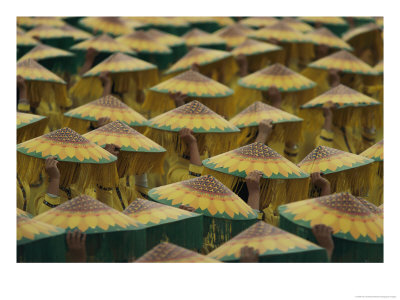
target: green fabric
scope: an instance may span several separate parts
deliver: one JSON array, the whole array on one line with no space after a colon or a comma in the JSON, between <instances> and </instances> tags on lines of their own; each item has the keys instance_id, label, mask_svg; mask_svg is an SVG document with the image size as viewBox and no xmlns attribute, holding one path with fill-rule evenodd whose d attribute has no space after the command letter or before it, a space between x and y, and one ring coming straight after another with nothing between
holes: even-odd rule
<instances>
[{"instance_id":1,"label":"green fabric","mask_svg":"<svg viewBox=\"0 0 400 300\"><path fill-rule=\"evenodd\" d=\"M310 89L316 86L316 83L312 82L308 85L304 85L299 88L295 87L287 89L279 88L277 89L281 92L292 92L305 90ZM238 85L239 85L246 88L259 90L262 91L269 91L267 90L271 87L270 86L266 86L258 87L255 85L244 83L242 79L239 79L238 81Z\"/></svg>"},{"instance_id":2,"label":"green fabric","mask_svg":"<svg viewBox=\"0 0 400 300\"><path fill-rule=\"evenodd\" d=\"M172 58L172 63L174 63L183 57L188 51L187 47L185 44L182 44L178 45L170 46L171 50L173 51Z\"/></svg>"},{"instance_id":3,"label":"green fabric","mask_svg":"<svg viewBox=\"0 0 400 300\"><path fill-rule=\"evenodd\" d=\"M188 26L180 26L180 27L168 25L163 26L161 25L151 25L151 29L152 28L166 32L174 35L181 36L185 34L186 32L190 31L190 27Z\"/></svg>"},{"instance_id":4,"label":"green fabric","mask_svg":"<svg viewBox=\"0 0 400 300\"><path fill-rule=\"evenodd\" d=\"M195 23L192 23L191 25L191 29L192 29L196 28L204 31L209 33L213 33L221 28L223 28L216 22L199 22Z\"/></svg>"},{"instance_id":5,"label":"green fabric","mask_svg":"<svg viewBox=\"0 0 400 300\"><path fill-rule=\"evenodd\" d=\"M42 43L47 45L55 47L61 49L69 51L71 46L74 45L75 42L72 37L64 37L60 38L49 38L47 39L43 38L40 39Z\"/></svg>"},{"instance_id":6,"label":"green fabric","mask_svg":"<svg viewBox=\"0 0 400 300\"><path fill-rule=\"evenodd\" d=\"M34 45L28 46L22 45L17 45L17 61L32 49L36 46Z\"/></svg>"},{"instance_id":7,"label":"green fabric","mask_svg":"<svg viewBox=\"0 0 400 300\"><path fill-rule=\"evenodd\" d=\"M146 250L148 251L157 245L162 242L168 242L191 250L200 251L202 246L203 238L203 215L196 215L198 216L189 217L178 221L174 220L167 221L162 224L155 225L151 225L151 223L145 224L149 226L146 230L147 239L147 243Z\"/></svg>"},{"instance_id":8,"label":"green fabric","mask_svg":"<svg viewBox=\"0 0 400 300\"><path fill-rule=\"evenodd\" d=\"M138 58L150 63L157 65L158 69L161 70L165 70L172 64L173 60L173 53L161 54L149 53L139 52L138 54Z\"/></svg>"},{"instance_id":9,"label":"green fabric","mask_svg":"<svg viewBox=\"0 0 400 300\"><path fill-rule=\"evenodd\" d=\"M46 238L42 239L18 246L17 247L17 262L65 262L65 259L67 251L67 247L65 239L65 233L60 235Z\"/></svg>"},{"instance_id":10,"label":"green fabric","mask_svg":"<svg viewBox=\"0 0 400 300\"><path fill-rule=\"evenodd\" d=\"M382 244L376 244L361 242L347 240L333 236L334 248L332 256L332 262L383 262L383 238L382 240ZM280 228L297 235L310 241L317 244L317 242L310 228L303 227L292 222L283 215L281 213L279 221L279 226Z\"/></svg>"}]
</instances>

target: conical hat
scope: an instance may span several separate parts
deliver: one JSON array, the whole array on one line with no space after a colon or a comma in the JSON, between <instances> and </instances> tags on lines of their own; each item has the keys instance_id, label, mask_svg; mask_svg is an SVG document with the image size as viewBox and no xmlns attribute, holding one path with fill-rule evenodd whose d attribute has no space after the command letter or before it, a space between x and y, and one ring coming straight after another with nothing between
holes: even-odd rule
<instances>
[{"instance_id":1,"label":"conical hat","mask_svg":"<svg viewBox=\"0 0 400 300\"><path fill-rule=\"evenodd\" d=\"M375 161L383 161L384 159L384 147L383 145L384 143L382 139L381 141L372 146L360 154L360 156L362 156L366 157Z\"/></svg>"},{"instance_id":2,"label":"conical hat","mask_svg":"<svg viewBox=\"0 0 400 300\"><path fill-rule=\"evenodd\" d=\"M95 100L77 108L71 110L63 114L68 117L81 119L91 121L98 121L100 118L105 117L109 118L112 121L117 121L117 120L126 122L130 126L145 126L147 121L144 117L135 111L118 99L110 95Z\"/></svg>"},{"instance_id":3,"label":"conical hat","mask_svg":"<svg viewBox=\"0 0 400 300\"><path fill-rule=\"evenodd\" d=\"M138 29L146 29L150 27L150 25L145 23L146 22L142 22L134 19L136 18L134 17L120 17L129 27L135 30Z\"/></svg>"},{"instance_id":4,"label":"conical hat","mask_svg":"<svg viewBox=\"0 0 400 300\"><path fill-rule=\"evenodd\" d=\"M133 31L123 20L118 17L87 17L80 20L79 23L84 26L91 29L93 31L99 31L103 33L107 33L116 36L130 33Z\"/></svg>"},{"instance_id":5,"label":"conical hat","mask_svg":"<svg viewBox=\"0 0 400 300\"><path fill-rule=\"evenodd\" d=\"M256 219L257 217L253 210L245 202L219 181L210 175L207 175L155 188L149 191L149 196L154 200L163 204L178 207L181 205L188 205L194 208L196 212L211 217L236 220L245 220Z\"/></svg>"},{"instance_id":6,"label":"conical hat","mask_svg":"<svg viewBox=\"0 0 400 300\"><path fill-rule=\"evenodd\" d=\"M233 56L228 52L219 50L200 48L196 47L198 48L194 48L190 51L173 65L164 73L165 75L185 70L190 69L192 65L196 63L201 66L213 63L227 58Z\"/></svg>"},{"instance_id":7,"label":"conical hat","mask_svg":"<svg viewBox=\"0 0 400 300\"><path fill-rule=\"evenodd\" d=\"M207 23L216 23L216 22L213 17L195 16L192 16L188 17L179 17L184 20L190 24Z\"/></svg>"},{"instance_id":8,"label":"conical hat","mask_svg":"<svg viewBox=\"0 0 400 300\"><path fill-rule=\"evenodd\" d=\"M70 37L70 35L66 33L66 32L59 28L42 25L41 25L32 29L26 33L28 35L32 37L36 36L42 39L62 38L66 38Z\"/></svg>"},{"instance_id":9,"label":"conical hat","mask_svg":"<svg viewBox=\"0 0 400 300\"><path fill-rule=\"evenodd\" d=\"M230 17L212 17L212 18L215 22L221 26L227 26L234 25L235 23L235 21Z\"/></svg>"},{"instance_id":10,"label":"conical hat","mask_svg":"<svg viewBox=\"0 0 400 300\"><path fill-rule=\"evenodd\" d=\"M45 116L35 115L34 114L17 112L17 129L19 129L29 125L33 124L42 120L46 118Z\"/></svg>"},{"instance_id":11,"label":"conical hat","mask_svg":"<svg viewBox=\"0 0 400 300\"><path fill-rule=\"evenodd\" d=\"M23 61L27 59L33 59L37 61L44 59L54 58L61 57L71 57L76 55L72 53L61 49L60 49L42 44L39 44L34 48L27 53L22 57L19 60L19 62Z\"/></svg>"},{"instance_id":12,"label":"conical hat","mask_svg":"<svg viewBox=\"0 0 400 300\"><path fill-rule=\"evenodd\" d=\"M318 146L303 159L298 165L304 172L311 173L317 172L325 174L329 174L346 170L362 166L369 164L373 162L373 160L366 158L362 156L323 146Z\"/></svg>"},{"instance_id":13,"label":"conical hat","mask_svg":"<svg viewBox=\"0 0 400 300\"><path fill-rule=\"evenodd\" d=\"M135 54L136 52L126 45L115 40L109 36L105 34L97 36L79 43L71 47L72 50L81 50L85 51L89 49L89 48L93 48L98 51L101 52L113 53L116 52L122 52L130 54Z\"/></svg>"},{"instance_id":14,"label":"conical hat","mask_svg":"<svg viewBox=\"0 0 400 300\"><path fill-rule=\"evenodd\" d=\"M148 53L163 54L168 54L172 53L171 49L167 46L158 42L150 35L144 31L136 31L128 35L125 35L117 38L116 40L128 46L138 52Z\"/></svg>"},{"instance_id":15,"label":"conical hat","mask_svg":"<svg viewBox=\"0 0 400 300\"><path fill-rule=\"evenodd\" d=\"M253 33L249 35L250 37L265 40L269 40L274 39L280 42L289 43L303 43L308 41L304 34L299 31L294 30L283 22L279 22L271 26L262 28Z\"/></svg>"},{"instance_id":16,"label":"conical hat","mask_svg":"<svg viewBox=\"0 0 400 300\"><path fill-rule=\"evenodd\" d=\"M190 24L188 23L183 19L176 17L142 17L143 19L138 18L140 19L138 20L144 20L149 24L156 26L163 26L180 27L187 28L185 27L190 27Z\"/></svg>"},{"instance_id":17,"label":"conical hat","mask_svg":"<svg viewBox=\"0 0 400 300\"><path fill-rule=\"evenodd\" d=\"M212 157L203 161L203 165L208 168L219 172L243 178L253 171L257 170L263 173L263 178L276 179L285 179L306 178L310 175L304 172L294 164L267 146L258 142Z\"/></svg>"},{"instance_id":18,"label":"conical hat","mask_svg":"<svg viewBox=\"0 0 400 300\"><path fill-rule=\"evenodd\" d=\"M370 210L357 198L348 193L340 193L296 202L281 206L278 208L280 216L300 226L308 228L318 224L323 224L329 226L333 229L333 236L339 238L347 240L368 243L383 243L383 220L380 215L375 213Z\"/></svg>"},{"instance_id":19,"label":"conical hat","mask_svg":"<svg viewBox=\"0 0 400 300\"><path fill-rule=\"evenodd\" d=\"M33 218L33 216L29 213L18 208L16 209L17 211L17 216L21 216L29 218Z\"/></svg>"},{"instance_id":20,"label":"conical hat","mask_svg":"<svg viewBox=\"0 0 400 300\"><path fill-rule=\"evenodd\" d=\"M226 44L225 40L215 35L210 34L206 32L196 28L195 28L183 35L182 37L185 41L186 45L187 45L191 47L206 46L204 45Z\"/></svg>"},{"instance_id":21,"label":"conical hat","mask_svg":"<svg viewBox=\"0 0 400 300\"><path fill-rule=\"evenodd\" d=\"M279 109L261 102L257 101L238 114L229 121L239 128L254 126L258 126L260 122L267 119L271 119L274 124L280 123L293 122L299 122L303 121L303 119Z\"/></svg>"},{"instance_id":22,"label":"conical hat","mask_svg":"<svg viewBox=\"0 0 400 300\"><path fill-rule=\"evenodd\" d=\"M298 19L302 20L302 21L314 23L319 23L327 25L346 25L347 23L344 18L340 17L298 17Z\"/></svg>"},{"instance_id":23,"label":"conical hat","mask_svg":"<svg viewBox=\"0 0 400 300\"><path fill-rule=\"evenodd\" d=\"M33 38L25 33L21 32L17 32L17 46L35 46L39 44L40 43Z\"/></svg>"},{"instance_id":24,"label":"conical hat","mask_svg":"<svg viewBox=\"0 0 400 300\"><path fill-rule=\"evenodd\" d=\"M236 23L231 25L220 29L213 33L219 35L229 30L231 29L229 28L236 28L243 32L247 35L256 31L250 27L246 25L244 25L240 23Z\"/></svg>"},{"instance_id":25,"label":"conical hat","mask_svg":"<svg viewBox=\"0 0 400 300\"><path fill-rule=\"evenodd\" d=\"M313 88L316 84L316 83L284 66L278 63L277 63L265 68L261 70L241 78L238 82L239 85L247 88L261 90L265 91L274 85L282 92L290 92L303 90Z\"/></svg>"},{"instance_id":26,"label":"conical hat","mask_svg":"<svg viewBox=\"0 0 400 300\"><path fill-rule=\"evenodd\" d=\"M102 147L103 147L107 144L114 144L119 147L122 151L135 152L153 152L157 153L166 151L165 149L148 138L130 127L123 122L119 121L115 121L91 131L82 136L86 138L90 141Z\"/></svg>"},{"instance_id":27,"label":"conical hat","mask_svg":"<svg viewBox=\"0 0 400 300\"><path fill-rule=\"evenodd\" d=\"M271 52L282 50L283 49L279 46L271 44L250 39L247 39L246 41L239 45L234 49L230 52L235 56L239 56L237 55L243 54L247 56L254 55Z\"/></svg>"},{"instance_id":28,"label":"conical hat","mask_svg":"<svg viewBox=\"0 0 400 300\"><path fill-rule=\"evenodd\" d=\"M20 215L17 215L17 246L25 245L26 244L43 239L57 236L65 234L65 230L61 228L41 222L41 221Z\"/></svg>"},{"instance_id":29,"label":"conical hat","mask_svg":"<svg viewBox=\"0 0 400 300\"><path fill-rule=\"evenodd\" d=\"M305 108L322 107L326 103L330 101L337 105L337 108L354 107L368 106L375 105L380 105L380 102L359 92L348 87L340 84L317 97L311 100L305 104L300 107Z\"/></svg>"},{"instance_id":30,"label":"conical hat","mask_svg":"<svg viewBox=\"0 0 400 300\"><path fill-rule=\"evenodd\" d=\"M223 39L226 43L228 47L235 47L241 44L246 41L247 37L247 33L236 26L229 26L225 28L225 30L219 33L214 33Z\"/></svg>"},{"instance_id":31,"label":"conical hat","mask_svg":"<svg viewBox=\"0 0 400 300\"><path fill-rule=\"evenodd\" d=\"M271 17L251 17L239 21L239 23L245 25L253 27L258 27L256 28L270 26L275 24L279 22L279 20L275 18Z\"/></svg>"},{"instance_id":32,"label":"conical hat","mask_svg":"<svg viewBox=\"0 0 400 300\"><path fill-rule=\"evenodd\" d=\"M123 212L126 215L134 218L134 219L147 226L159 225L178 221L199 216L199 215L188 211L165 205L155 202L143 199L138 198L132 202Z\"/></svg>"},{"instance_id":33,"label":"conical hat","mask_svg":"<svg viewBox=\"0 0 400 300\"><path fill-rule=\"evenodd\" d=\"M130 56L119 52L113 54L103 61L85 73L83 77L95 76L99 76L103 72L117 73L130 72L138 72L148 70L152 70L157 71L157 67L154 65L142 60Z\"/></svg>"},{"instance_id":34,"label":"conical hat","mask_svg":"<svg viewBox=\"0 0 400 300\"><path fill-rule=\"evenodd\" d=\"M17 17L17 23L19 26L32 27L43 25L47 26L56 27L60 27L66 24L60 17Z\"/></svg>"},{"instance_id":35,"label":"conical hat","mask_svg":"<svg viewBox=\"0 0 400 300\"><path fill-rule=\"evenodd\" d=\"M85 40L93 37L93 35L85 31L81 30L68 24L61 27L60 28L60 29L65 31L68 34L75 40Z\"/></svg>"},{"instance_id":36,"label":"conical hat","mask_svg":"<svg viewBox=\"0 0 400 300\"><path fill-rule=\"evenodd\" d=\"M259 253L259 257L281 255L296 254L304 252L319 252L324 253L326 250L298 236L285 231L262 221L259 221L218 248L207 255L209 257L223 261L240 260L241 250L244 246L251 247ZM289 257L287 261L291 261Z\"/></svg>"},{"instance_id":37,"label":"conical hat","mask_svg":"<svg viewBox=\"0 0 400 300\"><path fill-rule=\"evenodd\" d=\"M187 95L191 97L196 97L203 98L201 97L212 98L226 97L233 94L233 90L222 84L212 79L205 76L198 72L191 70L189 70L168 80L164 81L153 87L149 90L161 93L173 93L180 92Z\"/></svg>"},{"instance_id":38,"label":"conical hat","mask_svg":"<svg viewBox=\"0 0 400 300\"><path fill-rule=\"evenodd\" d=\"M284 23L288 26L297 31L303 32L304 33L309 32L314 30L314 28L308 24L297 19L293 18L285 18L281 20Z\"/></svg>"},{"instance_id":39,"label":"conical hat","mask_svg":"<svg viewBox=\"0 0 400 300\"><path fill-rule=\"evenodd\" d=\"M26 155L38 158L45 159L51 156L56 156L58 161L82 163L102 164L116 161L116 157L100 147L70 129L66 127L27 141L17 145L17 151Z\"/></svg>"},{"instance_id":40,"label":"conical hat","mask_svg":"<svg viewBox=\"0 0 400 300\"><path fill-rule=\"evenodd\" d=\"M17 75L22 76L25 80L51 82L63 84L66 84L64 80L42 66L33 59L26 59L28 60L21 61L17 63Z\"/></svg>"},{"instance_id":41,"label":"conical hat","mask_svg":"<svg viewBox=\"0 0 400 300\"><path fill-rule=\"evenodd\" d=\"M353 48L343 40L332 33L329 29L323 27L318 29L317 29L306 34L306 38L313 44L318 45L323 45L327 46L331 48L342 49L351 51Z\"/></svg>"},{"instance_id":42,"label":"conical hat","mask_svg":"<svg viewBox=\"0 0 400 300\"><path fill-rule=\"evenodd\" d=\"M192 129L194 133L200 133L239 132L239 129L223 118L196 100L193 101L160 115L150 120L149 121L148 126L156 129L177 132L184 128Z\"/></svg>"},{"instance_id":43,"label":"conical hat","mask_svg":"<svg viewBox=\"0 0 400 300\"><path fill-rule=\"evenodd\" d=\"M385 27L384 26L384 18L382 17L376 17L375 20L376 24L381 28Z\"/></svg>"},{"instance_id":44,"label":"conical hat","mask_svg":"<svg viewBox=\"0 0 400 300\"><path fill-rule=\"evenodd\" d=\"M381 29L376 24L371 23L351 29L343 34L342 37L343 40L347 42L351 41L354 38L358 36L369 32L376 31L380 31Z\"/></svg>"},{"instance_id":45,"label":"conical hat","mask_svg":"<svg viewBox=\"0 0 400 300\"><path fill-rule=\"evenodd\" d=\"M86 195L81 195L63 203L58 206L35 217L35 220L63 228L66 230L71 231L77 229L86 234L121 231L136 230L144 228L144 225L132 218L106 205L101 202Z\"/></svg>"},{"instance_id":46,"label":"conical hat","mask_svg":"<svg viewBox=\"0 0 400 300\"><path fill-rule=\"evenodd\" d=\"M383 208L375 206L374 204L368 201L363 198L359 197L356 198L373 213L374 213L383 217Z\"/></svg>"},{"instance_id":47,"label":"conical hat","mask_svg":"<svg viewBox=\"0 0 400 300\"><path fill-rule=\"evenodd\" d=\"M154 29L147 30L147 34L152 37L153 37L156 42L163 44L170 47L185 44L185 41L180 37L176 36L172 34L166 33L162 31Z\"/></svg>"},{"instance_id":48,"label":"conical hat","mask_svg":"<svg viewBox=\"0 0 400 300\"><path fill-rule=\"evenodd\" d=\"M308 67L327 70L330 69L336 69L345 73L350 73L370 75L376 75L375 71L367 64L350 53L344 50L342 50L331 55L327 56L309 64Z\"/></svg>"},{"instance_id":49,"label":"conical hat","mask_svg":"<svg viewBox=\"0 0 400 300\"><path fill-rule=\"evenodd\" d=\"M384 65L383 61L380 61L377 65L376 64L374 68L373 68L376 73L380 75L384 73Z\"/></svg>"},{"instance_id":50,"label":"conical hat","mask_svg":"<svg viewBox=\"0 0 400 300\"><path fill-rule=\"evenodd\" d=\"M151 250L146 253L141 257L134 262L139 263L152 263L150 262L159 263L163 262L168 263L218 263L219 261L213 259L197 253L193 251L165 242L158 245Z\"/></svg>"}]
</instances>

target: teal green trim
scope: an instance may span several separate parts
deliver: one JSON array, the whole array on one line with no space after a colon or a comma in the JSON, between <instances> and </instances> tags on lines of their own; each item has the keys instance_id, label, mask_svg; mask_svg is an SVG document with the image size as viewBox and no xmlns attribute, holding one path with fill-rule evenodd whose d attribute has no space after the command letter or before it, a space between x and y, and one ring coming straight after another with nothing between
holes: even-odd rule
<instances>
[{"instance_id":1,"label":"teal green trim","mask_svg":"<svg viewBox=\"0 0 400 300\"><path fill-rule=\"evenodd\" d=\"M64 235L66 231L64 229L57 227L54 226L54 228L51 233L44 233L42 232L34 236L34 239L29 239L25 237L23 237L19 240L17 240L17 246L20 246L37 241L44 239L55 237L60 235Z\"/></svg>"},{"instance_id":2,"label":"teal green trim","mask_svg":"<svg viewBox=\"0 0 400 300\"><path fill-rule=\"evenodd\" d=\"M240 130L238 129L234 129L226 128L223 130L216 128L214 128L207 130L202 127L198 128L196 128L192 130L194 133L227 133L240 132ZM154 128L160 130L168 131L173 132L178 132L184 127L180 127L173 129L171 129L171 126L160 126L156 124L151 124L151 121L148 125L149 127Z\"/></svg>"},{"instance_id":3,"label":"teal green trim","mask_svg":"<svg viewBox=\"0 0 400 300\"><path fill-rule=\"evenodd\" d=\"M190 97L207 98L218 98L230 96L234 94L234 92L232 89L228 88L227 87L227 92L224 94L218 93L214 95L212 95L205 93L200 94L191 92L190 92L186 94ZM156 85L155 87L150 88L149 90L161 93L173 93L180 92L180 90L173 89L169 90L165 89L158 89Z\"/></svg>"},{"instance_id":4,"label":"teal green trim","mask_svg":"<svg viewBox=\"0 0 400 300\"><path fill-rule=\"evenodd\" d=\"M117 71L111 70L108 71L108 72L113 74L118 73L130 73L150 70L154 70L158 67L152 64L150 65L152 66L142 68L128 69L121 69ZM98 76L103 72L98 72L89 74L85 73L82 77L84 78L87 77L91 77ZM91 71L89 69L88 73Z\"/></svg>"},{"instance_id":5,"label":"teal green trim","mask_svg":"<svg viewBox=\"0 0 400 300\"><path fill-rule=\"evenodd\" d=\"M358 70L355 71L347 69L340 69L341 72L353 74L370 75L379 75L374 71L370 72L366 72ZM324 66L317 66L312 63L308 65L308 67L318 69L327 70L330 69Z\"/></svg>"},{"instance_id":6,"label":"teal green trim","mask_svg":"<svg viewBox=\"0 0 400 300\"><path fill-rule=\"evenodd\" d=\"M98 121L98 119L92 116L90 116L82 117L81 114L77 114L69 112L67 112L63 115L70 117L79 119L83 120L92 121ZM142 123L140 123L136 121L133 121L128 124L129 126L133 126L140 127L147 126L147 121Z\"/></svg>"},{"instance_id":7,"label":"teal green trim","mask_svg":"<svg viewBox=\"0 0 400 300\"><path fill-rule=\"evenodd\" d=\"M381 105L381 103L368 103L363 102L359 103L352 103L344 104L336 108L337 109L341 109L351 107L361 107L374 106ZM305 104L299 107L303 109L312 108L316 108L323 107L323 104L321 103L317 104Z\"/></svg>"},{"instance_id":8,"label":"teal green trim","mask_svg":"<svg viewBox=\"0 0 400 300\"><path fill-rule=\"evenodd\" d=\"M17 129L19 129L25 127L25 126L33 124L46 118L45 116L39 116L33 119L28 123L20 123L18 126L17 124Z\"/></svg>"},{"instance_id":9,"label":"teal green trim","mask_svg":"<svg viewBox=\"0 0 400 300\"><path fill-rule=\"evenodd\" d=\"M111 226L106 230L103 229L99 227L91 228L89 227L86 231L82 232L88 234L105 233L115 232L128 231L134 231L141 230L147 228L147 226L143 224L138 222L136 226L128 224L125 228L118 225ZM72 228L68 227L64 230L68 231L72 231L78 229L77 227Z\"/></svg>"},{"instance_id":10,"label":"teal green trim","mask_svg":"<svg viewBox=\"0 0 400 300\"><path fill-rule=\"evenodd\" d=\"M139 149L134 149L130 146L126 147L127 146L122 146L121 149L121 151L132 152L149 153L160 153L168 151L164 148L160 146L160 148L152 148L149 150L142 147L137 148ZM103 144L101 145L96 142L96 144L103 148L107 145L105 144Z\"/></svg>"},{"instance_id":11,"label":"teal green trim","mask_svg":"<svg viewBox=\"0 0 400 300\"><path fill-rule=\"evenodd\" d=\"M36 152L36 151L28 153L29 149L21 146L18 146L21 145L20 143L17 147L17 151L26 155L42 159L45 159L52 156L56 156L58 161L70 162L81 163L86 164L84 163L100 164L104 164L111 163L117 160L118 159L114 156L110 154L111 155L107 158L109 159L102 158L98 161L93 160L92 158L88 159L86 159L83 161L79 161L78 159L74 158L67 157L63 159L62 159L57 155L52 155L42 156L41 152Z\"/></svg>"},{"instance_id":12,"label":"teal green trim","mask_svg":"<svg viewBox=\"0 0 400 300\"><path fill-rule=\"evenodd\" d=\"M233 55L230 54L232 53L227 53L226 55L225 53L223 57L221 57L208 61L206 61L199 63L199 66L203 66L209 64L225 59ZM166 75L179 72L182 71L189 70L191 66L187 66L189 67L183 67L176 69L172 70L168 70L164 72L164 75Z\"/></svg>"},{"instance_id":13,"label":"teal green trim","mask_svg":"<svg viewBox=\"0 0 400 300\"><path fill-rule=\"evenodd\" d=\"M278 124L287 123L300 122L304 121L303 119L299 118L294 118L292 119L285 119L271 122L273 123L271 124ZM254 127L259 126L259 123L255 121L251 122L253 123L247 124L243 124L235 125L236 127L241 128Z\"/></svg>"},{"instance_id":14,"label":"teal green trim","mask_svg":"<svg viewBox=\"0 0 400 300\"><path fill-rule=\"evenodd\" d=\"M27 76L23 76L25 80L32 81L48 82L60 84L66 85L66 82L63 80L62 79L58 80L48 79L40 77L30 77L29 75Z\"/></svg>"},{"instance_id":15,"label":"teal green trim","mask_svg":"<svg viewBox=\"0 0 400 300\"><path fill-rule=\"evenodd\" d=\"M244 171L238 172L240 171L229 172L229 168L224 168L222 167L216 168L216 163L209 162L211 158L209 158L202 161L202 164L206 167L215 171L234 176L242 178L246 178L247 175L245 171ZM302 170L300 176L298 176L294 174L293 173L288 175L288 178L283 175L279 173L277 174L273 174L272 176L268 177L263 174L263 178L270 179L293 179L308 178L309 176L310 175L304 172Z\"/></svg>"},{"instance_id":16,"label":"teal green trim","mask_svg":"<svg viewBox=\"0 0 400 300\"><path fill-rule=\"evenodd\" d=\"M326 170L321 173L325 174L329 174L336 173L342 171L343 171L354 168L366 165L371 163L375 161L371 160L373 159L365 158L367 160L363 163L358 163L354 164L350 167L346 166L343 166L333 171L329 169Z\"/></svg>"},{"instance_id":17,"label":"teal green trim","mask_svg":"<svg viewBox=\"0 0 400 300\"><path fill-rule=\"evenodd\" d=\"M379 238L377 238L377 241L373 241L369 236L365 236L365 237L360 234L360 238L356 239L350 234L350 232L345 233L341 232L340 232L333 234L333 236L347 240L352 241L360 242L361 243L382 244L383 242L383 235ZM285 211L287 209L287 205L282 205L278 207L280 218L284 217L286 219L291 222L292 222L298 226L305 227L303 228L311 229L311 224L310 226L311 221L299 220L294 220L294 219L296 215L293 214Z\"/></svg>"},{"instance_id":18,"label":"teal green trim","mask_svg":"<svg viewBox=\"0 0 400 300\"><path fill-rule=\"evenodd\" d=\"M277 89L281 92L291 92L300 91L308 89L310 89L316 86L316 83L312 82L308 85L304 85L299 88L293 88L285 89L279 88ZM241 79L239 79L238 82L239 85L246 88L259 90L263 91L267 91L270 87L270 86L257 87L256 85L251 85L247 84Z\"/></svg>"},{"instance_id":19,"label":"teal green trim","mask_svg":"<svg viewBox=\"0 0 400 300\"><path fill-rule=\"evenodd\" d=\"M195 211L195 212L209 217L233 220L257 220L257 214L254 213L254 210L248 217L241 215L236 215L232 218L225 212L221 214L221 213L217 212L217 214L213 215L207 210L203 210L199 208L198 207ZM150 190L148 194L150 198L151 198L155 201L169 206L178 207L182 204L181 203L173 205L172 202L174 200L164 199L160 199L160 195L157 194L156 189L158 188L153 188L155 189Z\"/></svg>"}]
</instances>

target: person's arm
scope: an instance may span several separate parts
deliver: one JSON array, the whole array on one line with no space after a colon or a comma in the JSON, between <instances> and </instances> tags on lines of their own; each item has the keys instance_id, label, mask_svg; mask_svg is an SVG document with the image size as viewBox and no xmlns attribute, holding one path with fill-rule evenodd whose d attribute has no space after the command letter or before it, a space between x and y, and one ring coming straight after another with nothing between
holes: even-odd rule
<instances>
[{"instance_id":1,"label":"person's arm","mask_svg":"<svg viewBox=\"0 0 400 300\"><path fill-rule=\"evenodd\" d=\"M17 78L17 86L19 93L18 106L18 111L23 112L30 112L30 106L29 101L27 95L27 88L25 80L22 76L18 75Z\"/></svg>"},{"instance_id":2,"label":"person's arm","mask_svg":"<svg viewBox=\"0 0 400 300\"><path fill-rule=\"evenodd\" d=\"M176 106L177 107L179 107L185 104L185 100L186 101L188 100L188 96L179 92L177 93L169 93L170 98L172 98L173 99Z\"/></svg>"},{"instance_id":3,"label":"person's arm","mask_svg":"<svg viewBox=\"0 0 400 300\"><path fill-rule=\"evenodd\" d=\"M196 138L193 134L192 130L191 130L187 128L182 128L179 132L179 136L186 144L189 150L190 159L190 163L194 165L201 166L202 164Z\"/></svg>"},{"instance_id":4,"label":"person's arm","mask_svg":"<svg viewBox=\"0 0 400 300\"><path fill-rule=\"evenodd\" d=\"M315 172L311 174L311 180L312 184L321 190L321 192L320 196L324 196L332 194L331 193L331 186L329 181L325 178L323 178L319 172Z\"/></svg>"},{"instance_id":5,"label":"person's arm","mask_svg":"<svg viewBox=\"0 0 400 300\"><path fill-rule=\"evenodd\" d=\"M259 252L253 248L251 247L245 246L241 248L240 253L240 262L243 263L252 263L259 262Z\"/></svg>"},{"instance_id":6,"label":"person's arm","mask_svg":"<svg viewBox=\"0 0 400 300\"><path fill-rule=\"evenodd\" d=\"M266 92L262 92L262 95L264 99L268 101L271 105L272 106L276 108L281 109L282 101L282 96L278 88L274 85L272 85Z\"/></svg>"},{"instance_id":7,"label":"person's arm","mask_svg":"<svg viewBox=\"0 0 400 300\"><path fill-rule=\"evenodd\" d=\"M103 94L102 96L104 97L111 94L112 86L112 80L110 76L110 72L102 72L99 77L100 81L101 80L103 87Z\"/></svg>"},{"instance_id":8,"label":"person's arm","mask_svg":"<svg viewBox=\"0 0 400 300\"><path fill-rule=\"evenodd\" d=\"M273 127L271 118L266 120L262 120L259 124L259 128L257 136L255 142L259 142L265 144L266 144L272 132Z\"/></svg>"},{"instance_id":9,"label":"person's arm","mask_svg":"<svg viewBox=\"0 0 400 300\"><path fill-rule=\"evenodd\" d=\"M262 172L258 171L252 171L252 172L248 174L245 180L246 180L247 190L248 188L248 195L249 193L247 204L252 208L258 210L260 209L260 180L262 177Z\"/></svg>"},{"instance_id":10,"label":"person's arm","mask_svg":"<svg viewBox=\"0 0 400 300\"><path fill-rule=\"evenodd\" d=\"M326 249L328 256L329 261L331 261L332 255L334 248L334 243L332 238L332 234L333 230L332 228L323 224L317 224L312 227L312 232L320 246Z\"/></svg>"},{"instance_id":11,"label":"person's arm","mask_svg":"<svg viewBox=\"0 0 400 300\"><path fill-rule=\"evenodd\" d=\"M86 250L86 234L85 234L78 230L77 230L73 232L69 231L66 236L66 240L68 248L68 257L67 261L70 262L85 262L87 261Z\"/></svg>"},{"instance_id":12,"label":"person's arm","mask_svg":"<svg viewBox=\"0 0 400 300\"><path fill-rule=\"evenodd\" d=\"M329 102L324 105L323 110L324 122L323 127L320 134L316 139L315 146L324 146L333 147L334 138L333 125L333 110L335 106L332 102Z\"/></svg>"},{"instance_id":13,"label":"person's arm","mask_svg":"<svg viewBox=\"0 0 400 300\"><path fill-rule=\"evenodd\" d=\"M328 77L329 83L331 88L338 86L340 83L340 81L339 70L335 69L329 69L328 72Z\"/></svg>"},{"instance_id":14,"label":"person's arm","mask_svg":"<svg viewBox=\"0 0 400 300\"><path fill-rule=\"evenodd\" d=\"M60 173L57 166L58 162L56 157L53 156L46 159L45 164L45 171L47 174L49 178L48 188L47 189L47 193L55 196L59 196Z\"/></svg>"},{"instance_id":15,"label":"person's arm","mask_svg":"<svg viewBox=\"0 0 400 300\"><path fill-rule=\"evenodd\" d=\"M80 77L81 76L91 69L93 65L95 59L98 54L98 51L93 48L89 48L87 51L85 58L85 61L79 73Z\"/></svg>"},{"instance_id":16,"label":"person's arm","mask_svg":"<svg viewBox=\"0 0 400 300\"><path fill-rule=\"evenodd\" d=\"M248 73L248 62L247 57L243 54L241 54L236 57L236 60L239 67L239 76L242 77L246 76Z\"/></svg>"}]
</instances>

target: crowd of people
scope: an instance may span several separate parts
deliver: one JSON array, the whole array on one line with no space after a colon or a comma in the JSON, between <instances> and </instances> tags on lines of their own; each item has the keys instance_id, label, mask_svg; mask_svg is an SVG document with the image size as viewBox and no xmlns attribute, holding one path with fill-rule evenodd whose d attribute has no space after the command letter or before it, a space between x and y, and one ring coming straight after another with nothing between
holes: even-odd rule
<instances>
[{"instance_id":1,"label":"crowd of people","mask_svg":"<svg viewBox=\"0 0 400 300\"><path fill-rule=\"evenodd\" d=\"M17 262L383 262L383 19L370 17L275 17L17 17Z\"/></svg>"}]
</instances>

